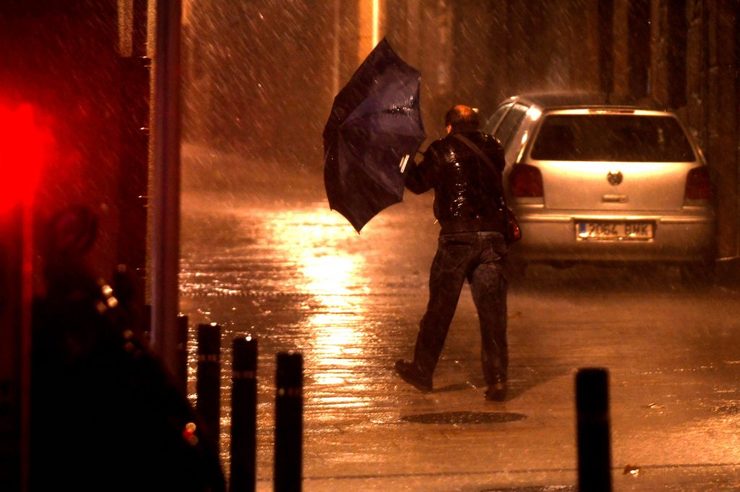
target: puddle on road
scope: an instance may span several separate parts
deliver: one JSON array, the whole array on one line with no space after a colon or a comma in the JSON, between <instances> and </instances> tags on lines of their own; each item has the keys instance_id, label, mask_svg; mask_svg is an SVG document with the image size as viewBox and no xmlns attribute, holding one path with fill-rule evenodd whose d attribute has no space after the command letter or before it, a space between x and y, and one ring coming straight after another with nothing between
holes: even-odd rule
<instances>
[{"instance_id":1,"label":"puddle on road","mask_svg":"<svg viewBox=\"0 0 740 492\"><path fill-rule=\"evenodd\" d=\"M401 417L401 420L414 423L431 424L462 424L460 425L475 424L506 423L525 419L526 415L510 412L477 412L461 411L459 412L445 412L418 414Z\"/></svg>"}]
</instances>

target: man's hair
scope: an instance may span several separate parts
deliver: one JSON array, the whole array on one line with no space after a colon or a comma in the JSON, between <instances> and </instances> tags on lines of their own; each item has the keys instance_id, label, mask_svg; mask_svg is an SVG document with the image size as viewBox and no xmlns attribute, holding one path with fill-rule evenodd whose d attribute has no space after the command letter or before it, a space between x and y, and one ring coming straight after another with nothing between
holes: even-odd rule
<instances>
[{"instance_id":1,"label":"man's hair","mask_svg":"<svg viewBox=\"0 0 740 492\"><path fill-rule=\"evenodd\" d=\"M465 105L455 105L445 114L445 126L450 125L453 131L473 131L478 129L479 123L478 111L475 109Z\"/></svg>"}]
</instances>

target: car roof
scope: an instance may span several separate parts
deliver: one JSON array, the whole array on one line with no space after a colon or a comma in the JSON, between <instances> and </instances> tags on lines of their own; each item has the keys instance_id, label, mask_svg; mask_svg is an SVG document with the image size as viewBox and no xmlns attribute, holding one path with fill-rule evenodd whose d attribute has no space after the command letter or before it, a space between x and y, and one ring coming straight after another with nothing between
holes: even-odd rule
<instances>
[{"instance_id":1,"label":"car roof","mask_svg":"<svg viewBox=\"0 0 740 492\"><path fill-rule=\"evenodd\" d=\"M511 97L510 100L524 103L525 104L534 105L547 110L561 108L603 107L659 110L665 110L653 100L643 99L636 101L606 93L569 91L567 92L558 92L524 93Z\"/></svg>"}]
</instances>

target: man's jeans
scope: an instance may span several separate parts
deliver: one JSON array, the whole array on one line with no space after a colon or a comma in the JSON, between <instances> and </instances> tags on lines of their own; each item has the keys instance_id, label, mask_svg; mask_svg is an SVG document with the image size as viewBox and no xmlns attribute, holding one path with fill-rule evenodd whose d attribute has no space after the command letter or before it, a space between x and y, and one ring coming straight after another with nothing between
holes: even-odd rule
<instances>
[{"instance_id":1,"label":"man's jeans","mask_svg":"<svg viewBox=\"0 0 740 492\"><path fill-rule=\"evenodd\" d=\"M430 294L426 312L421 321L414 354L414 361L423 374L432 376L444 345L448 330L456 309L463 283L467 279L470 284L480 323L482 363L485 380L490 385L498 381L506 380L508 357L506 328L507 320L506 298L507 284L504 274L504 261L507 249L503 236L495 232L467 232L440 235L436 254L431 267L429 286Z\"/></svg>"}]
</instances>

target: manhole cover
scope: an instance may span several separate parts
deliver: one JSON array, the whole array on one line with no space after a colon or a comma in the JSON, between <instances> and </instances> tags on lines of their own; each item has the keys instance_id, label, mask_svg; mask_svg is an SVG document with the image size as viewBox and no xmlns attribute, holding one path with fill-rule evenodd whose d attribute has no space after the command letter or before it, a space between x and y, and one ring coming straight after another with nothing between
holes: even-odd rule
<instances>
[{"instance_id":1,"label":"manhole cover","mask_svg":"<svg viewBox=\"0 0 740 492\"><path fill-rule=\"evenodd\" d=\"M740 406L734 403L729 404L715 407L715 412L719 413L723 415L738 415L740 412Z\"/></svg>"},{"instance_id":2,"label":"manhole cover","mask_svg":"<svg viewBox=\"0 0 740 492\"><path fill-rule=\"evenodd\" d=\"M502 423L517 421L527 417L522 414L507 412L442 412L440 413L432 413L411 415L400 418L401 420L414 423L431 424L479 424Z\"/></svg>"},{"instance_id":3,"label":"manhole cover","mask_svg":"<svg viewBox=\"0 0 740 492\"><path fill-rule=\"evenodd\" d=\"M481 492L577 492L577 487L570 485L552 485L548 486L529 486L510 488L483 489Z\"/></svg>"}]
</instances>

